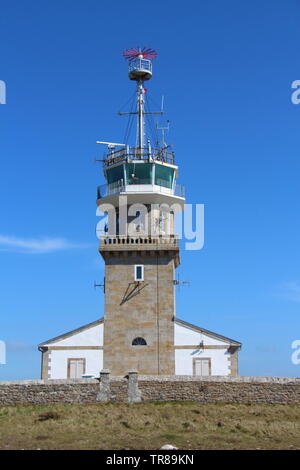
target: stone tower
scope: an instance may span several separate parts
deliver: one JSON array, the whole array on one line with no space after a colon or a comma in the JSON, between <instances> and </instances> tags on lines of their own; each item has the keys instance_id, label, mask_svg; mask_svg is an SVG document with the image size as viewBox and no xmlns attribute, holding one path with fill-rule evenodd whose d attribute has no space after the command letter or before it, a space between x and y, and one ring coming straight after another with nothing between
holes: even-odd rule
<instances>
[{"instance_id":1,"label":"stone tower","mask_svg":"<svg viewBox=\"0 0 300 470\"><path fill-rule=\"evenodd\" d=\"M137 128L136 145L132 147L126 144L98 142L109 146L104 161L104 174L107 184L98 187L97 204L102 212L107 214L108 221L100 240L99 251L105 261L105 278L104 282L105 300L103 360L104 368L109 369L112 375L126 375L130 369L137 369L140 374L149 375L175 375L174 334L175 302L175 269L180 264L179 249L179 241L174 232L174 215L184 209L184 188L177 184L178 168L175 164L174 155L164 141L159 145L151 145L151 141L145 136L145 116L151 112L145 112L145 93L144 82L152 77L152 60L156 55L155 51L147 49L131 49L123 54L129 61L129 78L137 83L136 111L127 114L137 116Z\"/></svg>"}]
</instances>

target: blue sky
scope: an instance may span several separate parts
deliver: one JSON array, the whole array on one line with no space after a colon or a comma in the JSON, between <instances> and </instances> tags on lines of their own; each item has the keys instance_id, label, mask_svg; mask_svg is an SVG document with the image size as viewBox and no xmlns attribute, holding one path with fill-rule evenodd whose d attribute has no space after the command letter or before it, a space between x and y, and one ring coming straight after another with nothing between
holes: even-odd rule
<instances>
[{"instance_id":1,"label":"blue sky","mask_svg":"<svg viewBox=\"0 0 300 470\"><path fill-rule=\"evenodd\" d=\"M103 156L95 140L121 140L127 123L115 114L133 93L133 85L127 78L127 65L121 55L125 48L147 45L158 51L153 78L147 87L149 95L159 103L161 95L165 95L165 107L172 125L169 140L174 144L181 183L186 185L187 203L205 203L205 247L199 251L183 251L181 256L180 279L192 281L189 286L181 288L177 296L177 315L181 318L242 342L243 348L240 354L240 374L245 375L299 376L300 367L291 363L291 342L299 338L300 287L299 158L300 107L291 103L291 83L300 78L298 46L299 40L299 5L296 1L242 2L235 0L141 2L57 1L10 1L1 4L1 60L0 77L7 85L7 104L0 106L0 148L1 162L0 183L1 211L0 234L0 339L7 343L7 365L0 365L0 380L39 378L40 358L36 346L41 342L101 317L103 313L103 293L93 289L93 283L103 279L103 264L97 251L95 204L96 185L104 183L101 168L93 163L93 158Z\"/></svg>"}]
</instances>

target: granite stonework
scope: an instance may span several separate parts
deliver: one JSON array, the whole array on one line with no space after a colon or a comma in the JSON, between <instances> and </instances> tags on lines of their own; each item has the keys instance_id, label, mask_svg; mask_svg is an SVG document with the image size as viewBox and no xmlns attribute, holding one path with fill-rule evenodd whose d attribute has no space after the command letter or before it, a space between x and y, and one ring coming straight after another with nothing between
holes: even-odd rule
<instances>
[{"instance_id":1,"label":"granite stonework","mask_svg":"<svg viewBox=\"0 0 300 470\"><path fill-rule=\"evenodd\" d=\"M143 374L152 375L175 375L174 330L174 315L175 307L174 282L175 274L174 253L170 251L155 252L150 250L139 252L135 251L111 252L104 254L105 264L105 306L104 341L104 368L109 369L114 376L125 375L128 370L137 369ZM134 265L144 265L144 281L134 282ZM139 336L146 341L147 346L132 346L132 341Z\"/></svg>"},{"instance_id":2,"label":"granite stonework","mask_svg":"<svg viewBox=\"0 0 300 470\"><path fill-rule=\"evenodd\" d=\"M96 379L42 380L32 380L13 382L0 382L0 405L32 404L36 405L62 403L66 404L85 403L99 403L103 402L122 403L148 402L159 401L189 401L201 403L250 403L287 404L300 404L300 378L272 377L223 377L219 376L211 377L177 376L139 376L134 370L125 377L106 377L106 400L101 399L101 382Z\"/></svg>"}]
</instances>

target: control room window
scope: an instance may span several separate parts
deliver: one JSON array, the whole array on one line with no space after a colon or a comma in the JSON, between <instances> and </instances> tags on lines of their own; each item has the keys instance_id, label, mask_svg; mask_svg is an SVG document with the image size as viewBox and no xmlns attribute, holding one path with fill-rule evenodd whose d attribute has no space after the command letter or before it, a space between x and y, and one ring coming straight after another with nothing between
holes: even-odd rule
<instances>
[{"instance_id":1,"label":"control room window","mask_svg":"<svg viewBox=\"0 0 300 470\"><path fill-rule=\"evenodd\" d=\"M135 281L143 281L144 279L144 266L142 265L135 265Z\"/></svg>"}]
</instances>

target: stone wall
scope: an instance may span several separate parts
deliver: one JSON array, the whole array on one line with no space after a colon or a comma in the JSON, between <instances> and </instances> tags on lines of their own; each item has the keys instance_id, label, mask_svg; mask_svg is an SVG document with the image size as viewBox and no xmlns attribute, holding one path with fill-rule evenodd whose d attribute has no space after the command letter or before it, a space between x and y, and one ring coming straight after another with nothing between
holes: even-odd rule
<instances>
[{"instance_id":1,"label":"stone wall","mask_svg":"<svg viewBox=\"0 0 300 470\"><path fill-rule=\"evenodd\" d=\"M15 382L0 382L0 405L36 404L42 405L46 404L63 403L67 404L82 403L92 403L96 401L96 396L99 390L99 383L97 380L85 379L80 379L76 380L31 380Z\"/></svg>"},{"instance_id":2,"label":"stone wall","mask_svg":"<svg viewBox=\"0 0 300 470\"><path fill-rule=\"evenodd\" d=\"M110 369L111 373L116 376L125 375L129 369L135 368L144 374L175 374L174 329L174 295L175 291L174 282L174 257L179 252L168 250L157 252L150 250L139 251L105 252L105 318L103 352L103 367ZM145 281L135 282L134 271L134 265L144 265ZM136 338L143 338L148 346L134 346L131 342Z\"/></svg>"},{"instance_id":3,"label":"stone wall","mask_svg":"<svg viewBox=\"0 0 300 470\"><path fill-rule=\"evenodd\" d=\"M264 377L181 377L175 377L162 379L153 377L151 380L141 377L139 379L139 386L143 401L194 401L202 403L243 403L300 404L300 379Z\"/></svg>"},{"instance_id":4,"label":"stone wall","mask_svg":"<svg viewBox=\"0 0 300 470\"><path fill-rule=\"evenodd\" d=\"M102 385L97 379L40 380L32 380L16 382L0 382L0 405L35 404L46 404L63 403L67 404L80 403L115 402L129 403L155 401L193 401L201 403L243 403L300 404L300 379L277 377L199 377L183 376L163 377L137 376L137 372L131 372L127 378L119 377L110 377L106 371L106 385L102 375Z\"/></svg>"}]
</instances>

